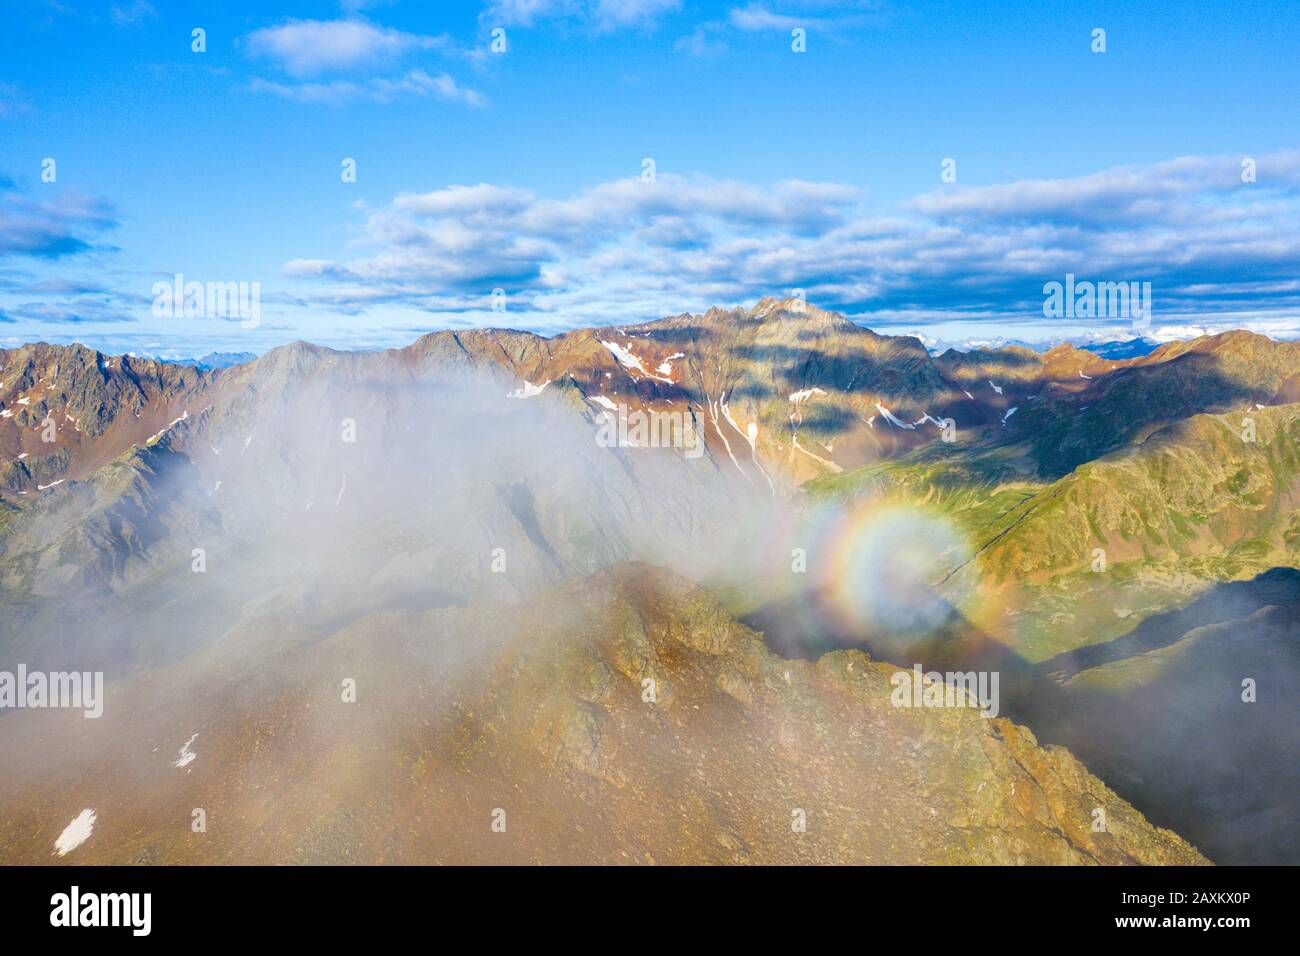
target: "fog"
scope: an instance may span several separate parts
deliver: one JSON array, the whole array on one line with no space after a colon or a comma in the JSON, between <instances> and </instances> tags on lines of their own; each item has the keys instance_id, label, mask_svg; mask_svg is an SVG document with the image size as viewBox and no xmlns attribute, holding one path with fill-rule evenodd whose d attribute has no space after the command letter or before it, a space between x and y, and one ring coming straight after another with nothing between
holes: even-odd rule
<instances>
[{"instance_id":1,"label":"fog","mask_svg":"<svg viewBox=\"0 0 1300 956\"><path fill-rule=\"evenodd\" d=\"M255 817L306 829L321 806L368 791L366 783L316 769L398 759L402 750L458 737L466 708L511 668L533 630L584 637L592 617L579 589L570 607L546 595L608 567L632 560L663 567L709 587L785 656L814 658L834 646L860 646L900 667L959 660L963 667L1018 668L1003 697L1045 686L1004 648L972 633L960 611L979 586L971 542L943 517L873 495L828 504L747 480L711 442L702 456L682 447L608 447L609 414L564 380L524 396L506 377L459 367L410 373L377 356L316 352L273 356L229 375L150 446L135 450L92 477L45 494L5 535L0 669L106 672L102 718L52 710L0 714L0 759L17 770L0 787L18 829L63 828L89 807L103 828L173 810L173 802L206 806L195 780ZM366 708L332 708L349 683ZM252 858L255 849L222 844L231 858ZM1075 732L1078 744L1091 750L1096 737ZM391 764L370 770L381 783ZM254 798L276 793L275 807Z\"/></svg>"}]
</instances>

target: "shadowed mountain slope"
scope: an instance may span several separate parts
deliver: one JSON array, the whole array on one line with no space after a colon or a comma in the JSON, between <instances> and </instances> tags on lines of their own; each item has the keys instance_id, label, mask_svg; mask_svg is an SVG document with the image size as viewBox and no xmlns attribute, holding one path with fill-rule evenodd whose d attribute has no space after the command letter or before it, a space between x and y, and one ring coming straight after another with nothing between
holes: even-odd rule
<instances>
[{"instance_id":1,"label":"shadowed mountain slope","mask_svg":"<svg viewBox=\"0 0 1300 956\"><path fill-rule=\"evenodd\" d=\"M1024 475L1049 479L1190 415L1300 400L1300 347L1240 331L1166 345L1133 359L1113 360L1064 344L1042 354L1019 346L931 356L916 338L883 336L799 300L764 299L750 309L713 309L632 326L577 330L548 338L525 332L496 329L430 333L405 348L371 353L343 353L299 343L272 350L260 359L210 371L129 357L111 358L80 346L27 346L0 354L0 498L17 505L60 479L84 477L134 444L146 444L182 417L225 402L240 391L284 388L318 375L421 381L452 371L489 376L522 399L566 388L590 414L614 414L617 409L685 414L733 479L775 493L812 478L844 472L939 443L950 421L965 445L1014 447ZM54 443L40 440L47 415L59 431Z\"/></svg>"},{"instance_id":2,"label":"shadowed mountain slope","mask_svg":"<svg viewBox=\"0 0 1300 956\"><path fill-rule=\"evenodd\" d=\"M1042 736L1064 743L1149 815L1192 839L1218 863L1300 863L1300 847L1295 826L1296 796L1300 791L1300 699L1294 690L1300 685L1300 571L1287 568L1270 571L1251 581L1221 585L1180 609L1148 618L1127 636L1040 664L1041 670L1064 682L1061 695L1052 699L1053 712L1027 716Z\"/></svg>"}]
</instances>

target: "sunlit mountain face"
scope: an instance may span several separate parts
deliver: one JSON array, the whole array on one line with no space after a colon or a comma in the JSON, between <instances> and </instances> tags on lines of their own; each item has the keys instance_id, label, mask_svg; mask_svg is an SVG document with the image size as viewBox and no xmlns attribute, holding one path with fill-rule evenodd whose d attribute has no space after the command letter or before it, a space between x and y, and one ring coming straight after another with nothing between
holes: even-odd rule
<instances>
[{"instance_id":1,"label":"sunlit mountain face","mask_svg":"<svg viewBox=\"0 0 1300 956\"><path fill-rule=\"evenodd\" d=\"M0 864L796 864L1161 865L1300 863L1300 287L1300 155L1293 131L1297 23L1272 11L1206 12L1198 30L1182 6L1095 14L1010 4L996 19L969 9L872 3L489 2L200 7L24 5L0 40Z\"/></svg>"}]
</instances>

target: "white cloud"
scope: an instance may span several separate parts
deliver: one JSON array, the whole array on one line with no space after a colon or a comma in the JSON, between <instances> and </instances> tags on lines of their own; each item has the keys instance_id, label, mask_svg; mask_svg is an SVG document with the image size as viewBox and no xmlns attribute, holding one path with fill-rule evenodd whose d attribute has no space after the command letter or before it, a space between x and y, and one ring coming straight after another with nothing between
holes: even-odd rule
<instances>
[{"instance_id":1,"label":"white cloud","mask_svg":"<svg viewBox=\"0 0 1300 956\"><path fill-rule=\"evenodd\" d=\"M592 7L591 15L598 28L608 30L652 25L661 17L680 8L680 0L596 0Z\"/></svg>"},{"instance_id":2,"label":"white cloud","mask_svg":"<svg viewBox=\"0 0 1300 956\"><path fill-rule=\"evenodd\" d=\"M394 201L394 208L425 216L445 216L472 215L476 213L518 211L533 201L533 194L526 190L480 184L475 186L451 186L441 190L422 194L401 193Z\"/></svg>"},{"instance_id":3,"label":"white cloud","mask_svg":"<svg viewBox=\"0 0 1300 956\"><path fill-rule=\"evenodd\" d=\"M726 38L729 34L777 31L784 33L799 28L841 37L858 28L883 25L888 18L881 4L874 0L807 0L803 2L783 3L781 12L774 11L765 3L757 1L742 7L731 7L722 19L701 21L692 32L680 37L673 47L678 52L701 58L708 58L725 54L729 48Z\"/></svg>"},{"instance_id":4,"label":"white cloud","mask_svg":"<svg viewBox=\"0 0 1300 956\"><path fill-rule=\"evenodd\" d=\"M781 5L788 12L775 12L762 2L752 2L743 7L733 7L728 14L728 22L739 30L751 32L770 30L787 31L800 27L811 30L829 31L849 29L883 21L884 16L880 5L872 0L812 0L808 2Z\"/></svg>"},{"instance_id":5,"label":"white cloud","mask_svg":"<svg viewBox=\"0 0 1300 956\"><path fill-rule=\"evenodd\" d=\"M448 52L452 48L447 38L417 35L381 27L360 19L324 21L293 19L277 26L254 31L246 40L248 55L274 63L289 75L289 79L252 78L247 87L256 92L263 92L299 102L338 105L358 100L386 103L406 98L432 98L477 107L487 103L481 92L462 86L448 72L411 68L393 75L385 71L409 52L436 50ZM351 74L330 77L324 74Z\"/></svg>"},{"instance_id":6,"label":"white cloud","mask_svg":"<svg viewBox=\"0 0 1300 956\"><path fill-rule=\"evenodd\" d=\"M750 31L773 29L786 30L801 26L808 27L808 18L792 17L773 13L760 3L752 3L742 8L733 8L728 15L731 23L740 29Z\"/></svg>"},{"instance_id":7,"label":"white cloud","mask_svg":"<svg viewBox=\"0 0 1300 956\"><path fill-rule=\"evenodd\" d=\"M247 48L250 54L273 62L295 77L313 77L329 72L343 72L390 63L409 50L444 48L448 42L443 38L417 35L377 26L360 19L326 21L310 20L291 20L277 26L256 30L247 37Z\"/></svg>"},{"instance_id":8,"label":"white cloud","mask_svg":"<svg viewBox=\"0 0 1300 956\"><path fill-rule=\"evenodd\" d=\"M156 16L156 9L146 0L134 0L129 4L113 3L110 8L110 16L118 26L133 25Z\"/></svg>"},{"instance_id":9,"label":"white cloud","mask_svg":"<svg viewBox=\"0 0 1300 956\"><path fill-rule=\"evenodd\" d=\"M376 78L369 81L366 87L369 97L382 102L403 96L430 97L475 107L483 105L486 99L477 91L461 86L449 75L445 73L430 75L421 70L414 70L397 79Z\"/></svg>"},{"instance_id":10,"label":"white cloud","mask_svg":"<svg viewBox=\"0 0 1300 956\"><path fill-rule=\"evenodd\" d=\"M576 0L489 0L480 16L480 22L487 26L514 26L531 28L546 20L578 20L588 24L599 32L609 32L621 29L654 27L664 15L680 10L682 0L590 0L583 2Z\"/></svg>"},{"instance_id":11,"label":"white cloud","mask_svg":"<svg viewBox=\"0 0 1300 956\"><path fill-rule=\"evenodd\" d=\"M435 312L478 300L500 285L522 310L586 321L623 321L800 288L820 304L897 323L1042 319L1043 284L1070 274L1097 281L1151 281L1157 321L1273 321L1292 326L1300 314L1300 286L1293 267L1300 258L1300 183L1292 151L1259 158L1260 182L1242 185L1234 157L1199 157L1101 172L1072 179L1031 181L928 194L882 214L867 208L859 190L846 184L794 181L765 184L663 174L649 184L634 176L598 184L564 197L546 197L518 187L482 183L400 195L383 208L367 210L359 238L347 257L294 260L285 272L329 284L317 302L361 310L380 302Z\"/></svg>"},{"instance_id":12,"label":"white cloud","mask_svg":"<svg viewBox=\"0 0 1300 956\"><path fill-rule=\"evenodd\" d=\"M675 42L674 47L676 51L686 53L695 57L706 58L721 55L727 52L728 47L725 41L719 38L718 33L723 25L715 23L705 23L699 25L691 33L681 37Z\"/></svg>"},{"instance_id":13,"label":"white cloud","mask_svg":"<svg viewBox=\"0 0 1300 956\"><path fill-rule=\"evenodd\" d=\"M541 20L576 15L581 9L580 4L571 0L489 0L480 17L482 22L498 26L514 26L531 27Z\"/></svg>"},{"instance_id":14,"label":"white cloud","mask_svg":"<svg viewBox=\"0 0 1300 956\"><path fill-rule=\"evenodd\" d=\"M413 70L397 78L371 78L359 81L337 80L318 82L284 83L257 78L250 81L249 89L255 92L264 92L299 102L338 105L358 100L367 100L384 103L407 97L418 98L434 98L475 107L483 105L486 101L480 92L461 86L447 73L431 75L419 70Z\"/></svg>"},{"instance_id":15,"label":"white cloud","mask_svg":"<svg viewBox=\"0 0 1300 956\"><path fill-rule=\"evenodd\" d=\"M1184 157L1145 166L1124 166L1080 177L1064 179L1031 180L979 187L952 186L929 193L916 199L915 208L932 216L990 216L1022 217L1070 215L1081 219L1116 218L1167 211L1170 203L1186 196L1212 190L1220 191L1233 190L1241 185L1241 157ZM1300 183L1300 150L1284 150L1265 157L1257 172L1261 189Z\"/></svg>"}]
</instances>

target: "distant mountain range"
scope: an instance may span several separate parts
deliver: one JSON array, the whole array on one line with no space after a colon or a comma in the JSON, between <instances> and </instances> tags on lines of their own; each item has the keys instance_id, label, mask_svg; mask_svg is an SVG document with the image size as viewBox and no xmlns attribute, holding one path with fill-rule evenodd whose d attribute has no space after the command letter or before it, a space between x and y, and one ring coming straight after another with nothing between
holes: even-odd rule
<instances>
[{"instance_id":1,"label":"distant mountain range","mask_svg":"<svg viewBox=\"0 0 1300 956\"><path fill-rule=\"evenodd\" d=\"M57 476L79 477L133 445L146 442L180 415L219 399L237 381L261 380L268 370L291 365L291 375L310 376L326 361L344 364L362 374L410 373L412 365L477 370L529 398L544 392L571 395L596 414L611 405L681 411L697 422L712 456L721 458L732 477L769 489L878 462L940 439L943 420L951 418L964 447L1032 442L1016 466L1027 473L1061 474L1152 429L1194 414L1291 402L1300 394L1300 346L1241 331L1164 345L1138 358L1112 359L1064 343L1043 354L1021 347L946 353L932 358L915 338L882 336L815 307L768 298L750 310L712 310L621 329L582 329L549 339L520 331L435 332L402 349L368 353L339 353L297 342L250 362L177 365L142 358L108 357L79 346L29 346L0 353L0 457L27 463L2 483L11 492L26 491ZM49 413L59 432L55 442L41 442L35 428ZM100 441L112 421L120 430Z\"/></svg>"},{"instance_id":2,"label":"distant mountain range","mask_svg":"<svg viewBox=\"0 0 1300 956\"><path fill-rule=\"evenodd\" d=\"M179 364L190 365L205 371L230 367L251 362L257 358L256 354L249 352L211 352L199 358L187 359L180 359L159 357L159 360L171 364Z\"/></svg>"},{"instance_id":3,"label":"distant mountain range","mask_svg":"<svg viewBox=\"0 0 1300 956\"><path fill-rule=\"evenodd\" d=\"M546 337L506 329L430 333L403 349L353 354L295 342L257 358L211 355L193 366L41 344L0 352L0 668L106 670L110 704L99 723L48 711L0 715L0 762L34 769L0 783L0 859L44 861L60 829L87 805L100 808L95 837L72 856L95 861L510 861L1175 862L1218 861L1295 861L1296 696L1300 545L1300 346L1240 331L1180 342L929 352L917 338L884 336L796 300L765 299L754 306ZM915 663L1004 671L1004 717L890 707L890 674ZM172 823L200 787L234 824L198 845ZM1199 777L1186 728L1232 740ZM482 835L440 829L444 808L484 816ZM488 816L503 801L518 837L493 843ZM820 821L803 842L790 839L794 808ZM1225 612L1214 596L1250 586L1251 599ZM1272 767L1267 787L1242 782L1259 766ZM191 733L197 759L172 766ZM345 680L358 686L356 704L339 701ZM1242 680L1257 683L1256 702L1241 701Z\"/></svg>"},{"instance_id":4,"label":"distant mountain range","mask_svg":"<svg viewBox=\"0 0 1300 956\"><path fill-rule=\"evenodd\" d=\"M1138 358L1149 354L1159 347L1160 343L1142 338L1132 338L1125 340L1085 344L1080 346L1103 358L1119 360Z\"/></svg>"}]
</instances>

